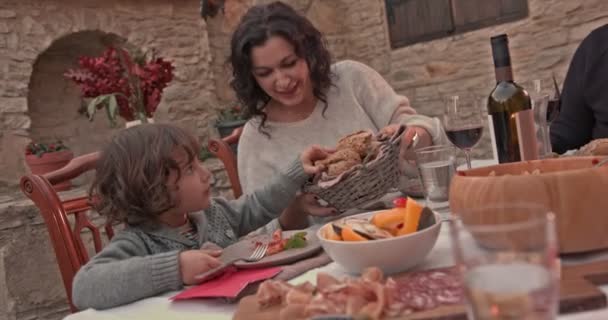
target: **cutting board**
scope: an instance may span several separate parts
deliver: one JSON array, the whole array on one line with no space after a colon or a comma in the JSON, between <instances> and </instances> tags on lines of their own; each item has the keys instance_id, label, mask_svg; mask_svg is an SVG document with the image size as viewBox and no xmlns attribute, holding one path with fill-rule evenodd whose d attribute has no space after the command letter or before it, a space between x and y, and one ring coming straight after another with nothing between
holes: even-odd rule
<instances>
[{"instance_id":1,"label":"cutting board","mask_svg":"<svg viewBox=\"0 0 608 320\"><path fill-rule=\"evenodd\" d=\"M596 285L608 284L608 261L602 261L581 265L563 267L560 282L560 313L567 313L598 309L606 307L606 297ZM278 315L280 310L279 306L262 310L259 309L256 298L252 295L243 298L239 303L237 310L234 315L233 320L259 320L274 319L278 320ZM396 318L393 320L429 320L433 319L450 320L467 320L464 305L452 305L450 306L442 306L435 309L416 313Z\"/></svg>"}]
</instances>

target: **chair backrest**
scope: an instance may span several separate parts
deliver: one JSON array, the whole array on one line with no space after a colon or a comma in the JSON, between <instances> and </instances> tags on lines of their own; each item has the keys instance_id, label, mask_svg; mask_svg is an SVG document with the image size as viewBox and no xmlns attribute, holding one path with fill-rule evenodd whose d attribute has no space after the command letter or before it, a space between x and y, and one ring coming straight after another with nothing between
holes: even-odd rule
<instances>
[{"instance_id":1,"label":"chair backrest","mask_svg":"<svg viewBox=\"0 0 608 320\"><path fill-rule=\"evenodd\" d=\"M31 174L23 176L21 180L21 189L24 194L31 199L38 208L45 222L56 256L69 302L72 312L78 311L72 303L72 282L77 271L90 260L81 235L82 229L89 229L93 238L95 252L101 251L102 245L100 228L92 224L87 215L92 206L87 195L62 200L52 185L75 178L88 171L95 169L96 163L99 158L100 154L96 152L77 157L72 160L64 167L55 171L42 175ZM107 223L104 227L108 240L115 234L111 226ZM68 216L73 216L73 227L70 223Z\"/></svg>"},{"instance_id":2,"label":"chair backrest","mask_svg":"<svg viewBox=\"0 0 608 320\"><path fill-rule=\"evenodd\" d=\"M242 189L238 175L237 158L232 146L237 144L243 131L243 127L238 127L230 135L220 139L209 139L208 144L208 148L210 152L222 161L228 176L232 189L235 198L239 198L242 194Z\"/></svg>"}]
</instances>

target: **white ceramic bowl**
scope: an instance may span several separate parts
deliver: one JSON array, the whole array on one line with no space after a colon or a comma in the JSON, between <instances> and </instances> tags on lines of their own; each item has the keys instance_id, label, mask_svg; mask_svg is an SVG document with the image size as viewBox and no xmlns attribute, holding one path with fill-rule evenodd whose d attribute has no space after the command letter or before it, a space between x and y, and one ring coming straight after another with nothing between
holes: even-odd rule
<instances>
[{"instance_id":1,"label":"white ceramic bowl","mask_svg":"<svg viewBox=\"0 0 608 320\"><path fill-rule=\"evenodd\" d=\"M335 262L352 274L360 274L364 269L374 266L379 268L386 274L392 274L402 272L415 266L422 262L434 246L438 237L441 227L441 217L435 212L435 224L423 230L407 235L385 239L355 242L328 240L323 236L322 231L327 225L327 224L322 227L317 231L317 235L324 250ZM369 218L378 211L374 211L351 216L349 218L355 217L362 218Z\"/></svg>"}]
</instances>

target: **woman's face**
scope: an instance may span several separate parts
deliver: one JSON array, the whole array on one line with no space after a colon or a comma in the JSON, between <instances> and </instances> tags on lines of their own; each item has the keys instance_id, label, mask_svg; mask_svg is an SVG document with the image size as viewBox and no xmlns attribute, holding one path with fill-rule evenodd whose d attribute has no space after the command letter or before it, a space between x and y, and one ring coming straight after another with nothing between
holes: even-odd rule
<instances>
[{"instance_id":1,"label":"woman's face","mask_svg":"<svg viewBox=\"0 0 608 320\"><path fill-rule=\"evenodd\" d=\"M313 90L309 74L309 70L306 60L296 55L294 48L290 43L280 36L272 36L263 45L254 47L251 52L252 62L253 67L252 70L253 75L259 85L272 99L284 106L289 107L298 107L304 104L314 101Z\"/></svg>"}]
</instances>

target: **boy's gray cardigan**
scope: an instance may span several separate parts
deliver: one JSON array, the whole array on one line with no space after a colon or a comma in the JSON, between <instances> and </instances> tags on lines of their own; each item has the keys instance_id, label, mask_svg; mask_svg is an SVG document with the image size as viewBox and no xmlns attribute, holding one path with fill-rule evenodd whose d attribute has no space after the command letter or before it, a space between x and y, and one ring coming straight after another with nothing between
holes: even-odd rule
<instances>
[{"instance_id":1,"label":"boy's gray cardigan","mask_svg":"<svg viewBox=\"0 0 608 320\"><path fill-rule=\"evenodd\" d=\"M181 235L177 229L155 223L127 227L116 235L106 247L79 270L73 281L72 299L75 306L82 311L87 308L104 309L132 302L168 291L178 290L183 287L180 272L178 255L182 250L196 249L206 242L212 242L224 248L237 241L239 237L263 226L278 216L295 196L299 189L308 177L304 172L300 161L295 161L285 170L285 174L269 178L270 183L260 188L252 194L244 195L238 199L230 201L219 198L212 199L210 207L206 210L190 214L191 221L197 225L199 243L194 243Z\"/></svg>"}]
</instances>

